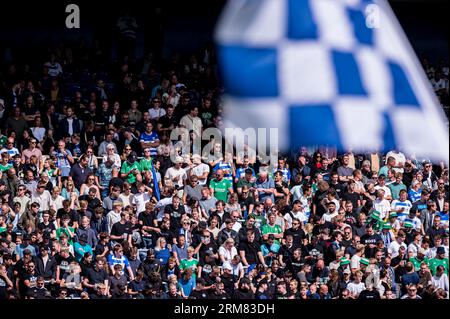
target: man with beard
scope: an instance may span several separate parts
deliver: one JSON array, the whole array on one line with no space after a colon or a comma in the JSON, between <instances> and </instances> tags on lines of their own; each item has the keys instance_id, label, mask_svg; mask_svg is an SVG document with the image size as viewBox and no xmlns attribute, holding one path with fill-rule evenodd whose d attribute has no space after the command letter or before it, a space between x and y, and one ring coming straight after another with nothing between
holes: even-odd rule
<instances>
[{"instance_id":1,"label":"man with beard","mask_svg":"<svg viewBox=\"0 0 450 319\"><path fill-rule=\"evenodd\" d=\"M298 274L305 263L305 259L302 257L302 253L300 248L296 248L298 249L295 249L291 258L287 260L286 261L286 267L287 271L289 271L293 274Z\"/></svg>"}]
</instances>

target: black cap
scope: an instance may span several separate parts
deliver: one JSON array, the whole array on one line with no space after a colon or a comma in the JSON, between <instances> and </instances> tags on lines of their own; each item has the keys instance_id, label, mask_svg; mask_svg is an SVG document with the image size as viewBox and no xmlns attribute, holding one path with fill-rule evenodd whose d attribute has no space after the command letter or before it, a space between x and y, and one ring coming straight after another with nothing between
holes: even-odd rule
<instances>
[{"instance_id":1,"label":"black cap","mask_svg":"<svg viewBox=\"0 0 450 319\"><path fill-rule=\"evenodd\" d=\"M436 253L437 255L441 254L445 254L445 248L441 246L437 248Z\"/></svg>"}]
</instances>

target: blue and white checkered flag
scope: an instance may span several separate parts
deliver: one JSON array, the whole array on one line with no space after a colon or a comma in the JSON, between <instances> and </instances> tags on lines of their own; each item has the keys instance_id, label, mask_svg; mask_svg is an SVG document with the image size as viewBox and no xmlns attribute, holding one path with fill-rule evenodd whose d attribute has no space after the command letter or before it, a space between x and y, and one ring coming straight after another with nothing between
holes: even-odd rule
<instances>
[{"instance_id":1,"label":"blue and white checkered flag","mask_svg":"<svg viewBox=\"0 0 450 319\"><path fill-rule=\"evenodd\" d=\"M280 147L285 149L299 146L332 145L343 151L351 148L356 151L400 149L408 155L424 155L435 160L449 161L448 131L444 121L445 116L417 59L393 12L385 0L229 0L217 27L216 35L221 71L226 91L225 116L233 125L243 128L279 128Z\"/></svg>"}]
</instances>

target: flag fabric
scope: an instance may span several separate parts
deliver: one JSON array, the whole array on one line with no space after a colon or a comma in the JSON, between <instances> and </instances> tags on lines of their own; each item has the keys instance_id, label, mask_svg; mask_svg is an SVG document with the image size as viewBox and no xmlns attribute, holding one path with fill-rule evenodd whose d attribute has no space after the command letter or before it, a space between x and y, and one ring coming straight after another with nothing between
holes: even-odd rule
<instances>
[{"instance_id":1,"label":"flag fabric","mask_svg":"<svg viewBox=\"0 0 450 319\"><path fill-rule=\"evenodd\" d=\"M225 118L232 125L243 128L278 128L279 146L285 149L302 146L333 145L341 152L351 148L355 151L377 150L381 151L400 150L409 155L425 155L432 159L448 161L449 152L447 127L444 120L445 116L419 62L395 16L385 0L229 0L219 21L215 35L221 72L225 88ZM370 25L371 14L378 20L378 25Z\"/></svg>"},{"instance_id":2,"label":"flag fabric","mask_svg":"<svg viewBox=\"0 0 450 319\"><path fill-rule=\"evenodd\" d=\"M152 175L154 186L154 195L158 201L161 199L160 190L155 168L153 162L151 166Z\"/></svg>"}]
</instances>

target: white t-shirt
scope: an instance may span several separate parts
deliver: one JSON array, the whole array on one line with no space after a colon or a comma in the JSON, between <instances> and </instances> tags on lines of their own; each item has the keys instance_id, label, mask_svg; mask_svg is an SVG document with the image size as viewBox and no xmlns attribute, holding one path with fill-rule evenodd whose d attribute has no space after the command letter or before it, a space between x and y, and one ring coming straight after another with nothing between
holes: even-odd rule
<instances>
[{"instance_id":1,"label":"white t-shirt","mask_svg":"<svg viewBox=\"0 0 450 319\"><path fill-rule=\"evenodd\" d=\"M166 115L166 111L162 108L154 109L156 108L150 108L148 111L151 119L161 118L162 116Z\"/></svg>"},{"instance_id":2,"label":"white t-shirt","mask_svg":"<svg viewBox=\"0 0 450 319\"><path fill-rule=\"evenodd\" d=\"M145 204L151 199L148 193L146 192L142 193L138 193L134 195L134 201L136 205L136 211L139 216L139 213L145 210Z\"/></svg>"},{"instance_id":3,"label":"white t-shirt","mask_svg":"<svg viewBox=\"0 0 450 319\"><path fill-rule=\"evenodd\" d=\"M50 204L49 202L50 208L52 208L56 211L63 207L62 201L63 202L65 198L60 195L58 195L56 199L53 199L51 196L50 199Z\"/></svg>"},{"instance_id":4,"label":"white t-shirt","mask_svg":"<svg viewBox=\"0 0 450 319\"><path fill-rule=\"evenodd\" d=\"M328 212L323 215L322 218L324 220L328 222L331 222L334 217L338 215L338 213L336 210L333 214L329 214Z\"/></svg>"},{"instance_id":5,"label":"white t-shirt","mask_svg":"<svg viewBox=\"0 0 450 319\"><path fill-rule=\"evenodd\" d=\"M362 282L361 282L357 284L355 282L351 282L347 285L347 289L351 292L351 294L355 296L360 294L366 288L364 283Z\"/></svg>"},{"instance_id":6,"label":"white t-shirt","mask_svg":"<svg viewBox=\"0 0 450 319\"><path fill-rule=\"evenodd\" d=\"M350 268L353 269L359 269L360 267L360 263L361 257L355 254L355 255L352 256L351 261Z\"/></svg>"},{"instance_id":7,"label":"white t-shirt","mask_svg":"<svg viewBox=\"0 0 450 319\"><path fill-rule=\"evenodd\" d=\"M225 256L224 257L225 261L231 262L232 259L238 254L237 251L236 247L233 246L231 250L231 251L226 249L224 246L221 246L218 251L219 255Z\"/></svg>"},{"instance_id":8,"label":"white t-shirt","mask_svg":"<svg viewBox=\"0 0 450 319\"><path fill-rule=\"evenodd\" d=\"M390 191L389 187L385 186L381 187L380 185L377 185L373 188L375 188L375 190L383 189L384 191L384 198L386 198L390 196L392 196L391 189Z\"/></svg>"},{"instance_id":9,"label":"white t-shirt","mask_svg":"<svg viewBox=\"0 0 450 319\"><path fill-rule=\"evenodd\" d=\"M210 169L209 165L202 163L192 168L192 174L198 177L202 176L206 171L209 175ZM199 178L199 185L206 185L207 181L207 177L206 179L202 181Z\"/></svg>"},{"instance_id":10,"label":"white t-shirt","mask_svg":"<svg viewBox=\"0 0 450 319\"><path fill-rule=\"evenodd\" d=\"M291 211L292 214L294 218L298 219L299 221L303 223L303 222L308 220L307 216L301 211L295 212ZM287 213L284 217L288 225L287 228L291 228L293 219L292 220L291 214Z\"/></svg>"},{"instance_id":11,"label":"white t-shirt","mask_svg":"<svg viewBox=\"0 0 450 319\"><path fill-rule=\"evenodd\" d=\"M390 243L388 247L388 253L390 254L391 258L394 258L398 256L399 254L399 250L400 246L403 246L406 250L407 248L407 247L405 243L400 244L395 240Z\"/></svg>"},{"instance_id":12,"label":"white t-shirt","mask_svg":"<svg viewBox=\"0 0 450 319\"><path fill-rule=\"evenodd\" d=\"M388 200L384 199L380 200L378 198L373 202L373 206L376 211L380 212L380 218L383 219L385 218L391 209L391 206Z\"/></svg>"},{"instance_id":13,"label":"white t-shirt","mask_svg":"<svg viewBox=\"0 0 450 319\"><path fill-rule=\"evenodd\" d=\"M174 183L180 187L184 186L183 185L183 182L187 177L186 171L183 168L177 169L173 167L171 167L166 171L165 176L165 180L169 179L169 185L170 185L174 182L172 182L175 177L179 177L178 181ZM166 180L166 184L167 186L167 182Z\"/></svg>"}]
</instances>

